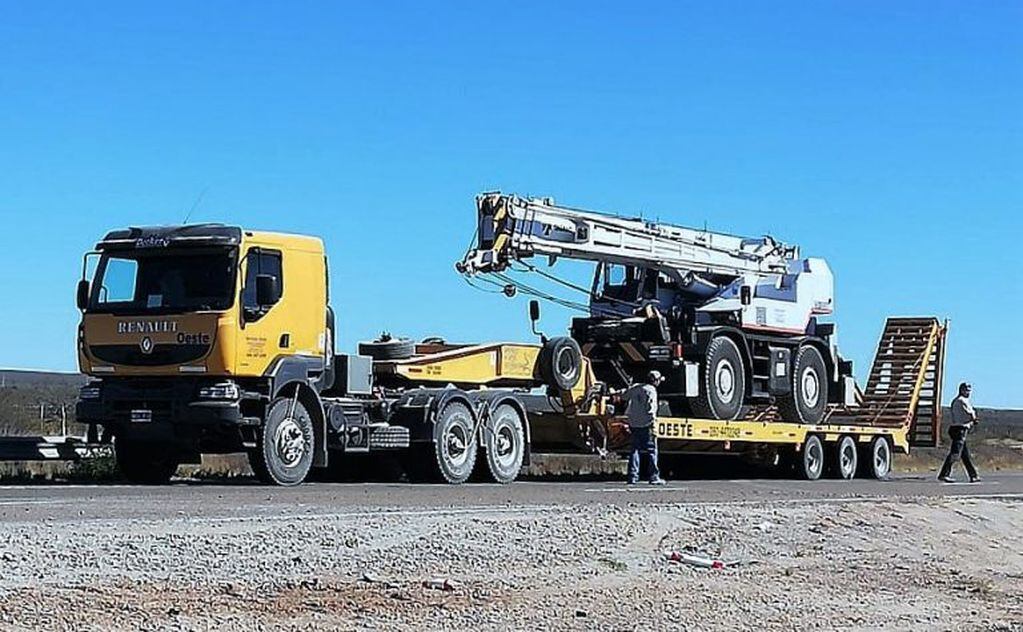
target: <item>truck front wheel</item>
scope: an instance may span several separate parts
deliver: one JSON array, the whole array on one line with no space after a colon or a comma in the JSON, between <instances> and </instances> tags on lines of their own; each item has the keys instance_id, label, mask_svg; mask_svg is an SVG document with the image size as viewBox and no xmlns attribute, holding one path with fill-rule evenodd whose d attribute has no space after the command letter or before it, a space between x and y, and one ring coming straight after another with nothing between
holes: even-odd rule
<instances>
[{"instance_id":1,"label":"truck front wheel","mask_svg":"<svg viewBox=\"0 0 1023 632\"><path fill-rule=\"evenodd\" d=\"M267 410L263 426L257 440L257 447L249 453L249 462L258 479L263 483L281 486L299 485L306 477L312 465L314 450L314 439L312 419L307 409L297 397L285 396L273 400Z\"/></svg>"},{"instance_id":2,"label":"truck front wheel","mask_svg":"<svg viewBox=\"0 0 1023 632\"><path fill-rule=\"evenodd\" d=\"M115 456L118 467L123 477L131 483L145 485L155 485L167 483L176 471L179 464L177 458L169 453L165 446L152 443L133 441L118 437L115 444Z\"/></svg>"}]
</instances>

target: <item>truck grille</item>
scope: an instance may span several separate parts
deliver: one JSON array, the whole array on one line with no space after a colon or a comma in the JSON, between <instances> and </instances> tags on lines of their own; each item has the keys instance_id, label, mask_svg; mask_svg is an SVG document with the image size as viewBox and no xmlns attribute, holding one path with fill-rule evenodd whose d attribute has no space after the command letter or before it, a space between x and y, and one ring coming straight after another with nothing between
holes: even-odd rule
<instances>
[{"instance_id":1,"label":"truck grille","mask_svg":"<svg viewBox=\"0 0 1023 632\"><path fill-rule=\"evenodd\" d=\"M210 351L210 345L196 344L155 344L150 353L144 353L138 344L131 345L91 345L89 349L92 356L99 360L113 364L136 366L159 366L177 364L190 362L204 357Z\"/></svg>"}]
</instances>

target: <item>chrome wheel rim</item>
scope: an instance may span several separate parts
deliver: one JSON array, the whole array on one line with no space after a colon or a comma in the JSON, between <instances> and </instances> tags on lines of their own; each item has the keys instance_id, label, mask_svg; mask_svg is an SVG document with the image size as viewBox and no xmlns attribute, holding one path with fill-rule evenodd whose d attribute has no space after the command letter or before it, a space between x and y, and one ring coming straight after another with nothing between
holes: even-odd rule
<instances>
[{"instance_id":1,"label":"chrome wheel rim","mask_svg":"<svg viewBox=\"0 0 1023 632\"><path fill-rule=\"evenodd\" d=\"M305 438L301 428L293 418L287 418L280 423L275 432L274 442L276 453L282 465L289 468L293 467L300 462L306 451Z\"/></svg>"},{"instance_id":2,"label":"chrome wheel rim","mask_svg":"<svg viewBox=\"0 0 1023 632\"><path fill-rule=\"evenodd\" d=\"M802 372L800 378L800 389L802 400L808 407L813 408L817 406L820 396L820 380L817 371L812 367L807 367Z\"/></svg>"},{"instance_id":3,"label":"chrome wheel rim","mask_svg":"<svg viewBox=\"0 0 1023 632\"><path fill-rule=\"evenodd\" d=\"M843 443L840 455L840 467L844 477L848 478L851 474L855 463L855 445L848 441Z\"/></svg>"},{"instance_id":4,"label":"chrome wheel rim","mask_svg":"<svg viewBox=\"0 0 1023 632\"><path fill-rule=\"evenodd\" d=\"M806 452L805 456L807 471L815 477L820 472L823 465L823 457L822 448L819 443L813 443L805 448Z\"/></svg>"},{"instance_id":5,"label":"chrome wheel rim","mask_svg":"<svg viewBox=\"0 0 1023 632\"><path fill-rule=\"evenodd\" d=\"M735 370L730 360L724 359L719 362L716 367L714 377L714 381L715 389L718 399L724 403L730 403L735 396Z\"/></svg>"}]
</instances>

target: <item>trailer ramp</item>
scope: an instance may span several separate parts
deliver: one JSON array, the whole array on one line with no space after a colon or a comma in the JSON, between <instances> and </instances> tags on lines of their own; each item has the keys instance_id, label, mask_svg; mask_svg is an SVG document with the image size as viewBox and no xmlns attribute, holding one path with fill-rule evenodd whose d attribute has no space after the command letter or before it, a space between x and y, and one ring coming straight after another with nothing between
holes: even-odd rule
<instances>
[{"instance_id":1,"label":"trailer ramp","mask_svg":"<svg viewBox=\"0 0 1023 632\"><path fill-rule=\"evenodd\" d=\"M939 322L937 318L888 318L881 336L860 405L856 413L856 424L863 425L889 427L908 427L909 444L913 447L935 447L940 439L941 406L945 346L948 324Z\"/></svg>"}]
</instances>

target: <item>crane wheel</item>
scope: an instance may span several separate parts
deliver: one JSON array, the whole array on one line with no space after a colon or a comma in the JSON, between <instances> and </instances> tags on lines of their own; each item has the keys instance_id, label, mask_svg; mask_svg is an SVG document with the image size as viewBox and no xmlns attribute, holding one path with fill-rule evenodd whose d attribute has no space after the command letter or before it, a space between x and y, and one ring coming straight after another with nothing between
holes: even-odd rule
<instances>
[{"instance_id":1,"label":"crane wheel","mask_svg":"<svg viewBox=\"0 0 1023 632\"><path fill-rule=\"evenodd\" d=\"M832 451L831 459L832 473L835 478L846 480L852 479L856 474L858 466L858 452L855 440L850 435L843 435L839 440Z\"/></svg>"},{"instance_id":2,"label":"crane wheel","mask_svg":"<svg viewBox=\"0 0 1023 632\"><path fill-rule=\"evenodd\" d=\"M871 442L860 454L859 473L861 477L879 480L885 480L890 476L893 465L893 453L891 444L886 436L875 436Z\"/></svg>"},{"instance_id":3,"label":"crane wheel","mask_svg":"<svg viewBox=\"0 0 1023 632\"><path fill-rule=\"evenodd\" d=\"M825 451L821 439L815 435L808 435L803 445L797 465L797 472L800 478L804 480L818 480L821 476L824 470L825 462Z\"/></svg>"},{"instance_id":4,"label":"crane wheel","mask_svg":"<svg viewBox=\"0 0 1023 632\"><path fill-rule=\"evenodd\" d=\"M571 390L579 381L582 371L582 353L578 343L574 339L567 337L556 337L545 342L537 358L538 370L541 378L544 383L564 391Z\"/></svg>"},{"instance_id":5,"label":"crane wheel","mask_svg":"<svg viewBox=\"0 0 1023 632\"><path fill-rule=\"evenodd\" d=\"M176 471L179 464L176 458L169 454L165 446L151 443L127 440L120 437L115 440L115 460L122 476L130 483L142 485L153 485L166 484Z\"/></svg>"},{"instance_id":6,"label":"crane wheel","mask_svg":"<svg viewBox=\"0 0 1023 632\"><path fill-rule=\"evenodd\" d=\"M451 484L460 484L468 480L475 468L478 449L478 443L475 431L475 418L470 408L458 400L445 405L435 419L433 450L435 461L433 474Z\"/></svg>"},{"instance_id":7,"label":"crane wheel","mask_svg":"<svg viewBox=\"0 0 1023 632\"><path fill-rule=\"evenodd\" d=\"M741 412L745 393L745 371L739 348L733 340L724 336L718 336L711 341L707 348L705 359L700 368L701 376L701 387L699 395L689 402L695 416L713 419L728 420L736 419Z\"/></svg>"},{"instance_id":8,"label":"crane wheel","mask_svg":"<svg viewBox=\"0 0 1023 632\"><path fill-rule=\"evenodd\" d=\"M268 406L263 425L257 438L257 446L248 455L251 468L262 483L281 486L294 486L303 482L311 469L314 452L314 433L311 415L300 400L292 396L283 396L275 399Z\"/></svg>"},{"instance_id":9,"label":"crane wheel","mask_svg":"<svg viewBox=\"0 0 1023 632\"><path fill-rule=\"evenodd\" d=\"M803 424L818 424L823 420L828 400L828 379L824 361L819 350L811 345L803 345L798 350L793 363L790 395L778 397L778 408L783 420Z\"/></svg>"},{"instance_id":10,"label":"crane wheel","mask_svg":"<svg viewBox=\"0 0 1023 632\"><path fill-rule=\"evenodd\" d=\"M525 455L525 421L519 411L512 405L505 403L498 406L492 411L484 430L485 459L490 478L495 482L504 484L514 481L520 473Z\"/></svg>"}]
</instances>

